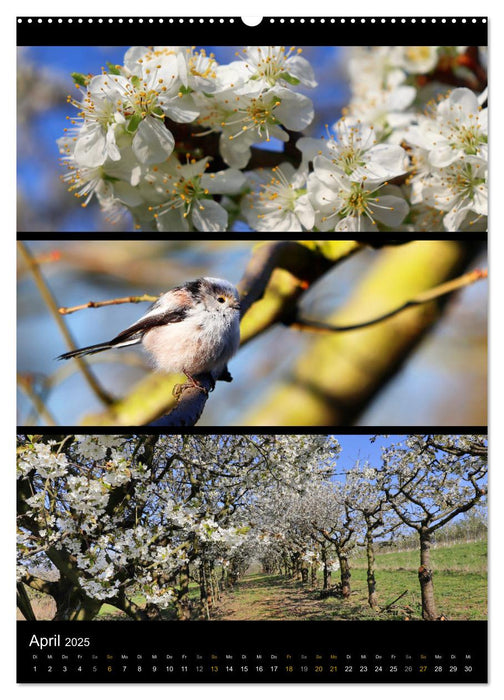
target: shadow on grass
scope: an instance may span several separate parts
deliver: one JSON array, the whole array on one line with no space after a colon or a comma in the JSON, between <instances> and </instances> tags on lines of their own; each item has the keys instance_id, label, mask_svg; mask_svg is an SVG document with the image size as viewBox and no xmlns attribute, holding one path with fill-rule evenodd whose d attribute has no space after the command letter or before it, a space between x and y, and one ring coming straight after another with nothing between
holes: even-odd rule
<instances>
[{"instance_id":1,"label":"shadow on grass","mask_svg":"<svg viewBox=\"0 0 504 700\"><path fill-rule=\"evenodd\" d=\"M278 575L267 575L255 574L238 583L230 594L214 612L213 619L226 620L238 619L247 620L310 620L314 621L333 620L377 619L377 615L368 607L351 601L333 597L321 599L319 589L314 589L298 580L290 580Z\"/></svg>"}]
</instances>

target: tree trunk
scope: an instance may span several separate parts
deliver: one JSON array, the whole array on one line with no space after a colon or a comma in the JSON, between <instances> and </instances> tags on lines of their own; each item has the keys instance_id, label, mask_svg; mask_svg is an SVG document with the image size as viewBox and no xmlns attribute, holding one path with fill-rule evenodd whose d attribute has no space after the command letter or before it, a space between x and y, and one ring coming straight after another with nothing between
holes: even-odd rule
<instances>
[{"instance_id":1,"label":"tree trunk","mask_svg":"<svg viewBox=\"0 0 504 700\"><path fill-rule=\"evenodd\" d=\"M147 603L144 610L144 619L151 620L161 620L162 618L160 610L156 604L152 603Z\"/></svg>"},{"instance_id":2,"label":"tree trunk","mask_svg":"<svg viewBox=\"0 0 504 700\"><path fill-rule=\"evenodd\" d=\"M298 555L293 555L292 559L293 561L293 573L292 578L297 579L301 578L301 564Z\"/></svg>"},{"instance_id":3,"label":"tree trunk","mask_svg":"<svg viewBox=\"0 0 504 700\"><path fill-rule=\"evenodd\" d=\"M188 620L190 617L190 606L188 597L189 587L189 569L187 564L182 570L179 576L179 588L177 594L177 599L175 605L177 617L180 620Z\"/></svg>"},{"instance_id":4,"label":"tree trunk","mask_svg":"<svg viewBox=\"0 0 504 700\"><path fill-rule=\"evenodd\" d=\"M434 596L433 577L433 573L431 567L430 555L431 541L431 534L426 527L420 531L420 566L418 571L418 575L421 589L422 603L422 618L425 620L433 620L437 619L437 615Z\"/></svg>"},{"instance_id":5,"label":"tree trunk","mask_svg":"<svg viewBox=\"0 0 504 700\"><path fill-rule=\"evenodd\" d=\"M161 619L161 614L157 606L150 605L142 608L137 605L131 600L126 597L125 593L121 590L116 597L108 600L107 602L125 613L133 620L142 620Z\"/></svg>"},{"instance_id":6,"label":"tree trunk","mask_svg":"<svg viewBox=\"0 0 504 700\"><path fill-rule=\"evenodd\" d=\"M316 589L317 583L317 566L314 562L311 567L311 586Z\"/></svg>"},{"instance_id":7,"label":"tree trunk","mask_svg":"<svg viewBox=\"0 0 504 700\"><path fill-rule=\"evenodd\" d=\"M368 530L366 534L367 571L368 601L369 606L374 609L378 606L376 591L376 583L374 567L375 567L375 557L372 533Z\"/></svg>"},{"instance_id":8,"label":"tree trunk","mask_svg":"<svg viewBox=\"0 0 504 700\"><path fill-rule=\"evenodd\" d=\"M351 574L347 556L342 554L338 554L340 566L340 571L342 590L342 595L345 599L350 597L351 593L351 589L350 582Z\"/></svg>"},{"instance_id":9,"label":"tree trunk","mask_svg":"<svg viewBox=\"0 0 504 700\"><path fill-rule=\"evenodd\" d=\"M323 573L323 588L325 591L329 587L329 583L331 576L331 572L328 567L327 562L324 562Z\"/></svg>"},{"instance_id":10,"label":"tree trunk","mask_svg":"<svg viewBox=\"0 0 504 700\"><path fill-rule=\"evenodd\" d=\"M205 562L205 571L207 594L207 606L208 610L212 609L214 602L213 592L212 585L212 570L209 564Z\"/></svg>"},{"instance_id":11,"label":"tree trunk","mask_svg":"<svg viewBox=\"0 0 504 700\"><path fill-rule=\"evenodd\" d=\"M90 598L84 594L82 588L75 585L64 580L60 580L53 590L53 596L56 603L56 613L53 619L54 621L67 620L92 620L98 613L102 605L102 601Z\"/></svg>"},{"instance_id":12,"label":"tree trunk","mask_svg":"<svg viewBox=\"0 0 504 700\"><path fill-rule=\"evenodd\" d=\"M210 619L210 611L212 607L212 600L211 587L208 566L206 563L202 563L199 568L200 580L200 614L202 618Z\"/></svg>"},{"instance_id":13,"label":"tree trunk","mask_svg":"<svg viewBox=\"0 0 504 700\"><path fill-rule=\"evenodd\" d=\"M301 566L301 580L303 584L307 584L308 582L309 569L307 565L303 562Z\"/></svg>"},{"instance_id":14,"label":"tree trunk","mask_svg":"<svg viewBox=\"0 0 504 700\"><path fill-rule=\"evenodd\" d=\"M327 590L329 586L329 582L331 577L331 572L328 566L327 561L327 551L325 546L322 551L323 571L323 590Z\"/></svg>"},{"instance_id":15,"label":"tree trunk","mask_svg":"<svg viewBox=\"0 0 504 700\"><path fill-rule=\"evenodd\" d=\"M17 606L27 621L35 621L36 617L34 612L26 589L24 583L18 581L17 586Z\"/></svg>"}]
</instances>

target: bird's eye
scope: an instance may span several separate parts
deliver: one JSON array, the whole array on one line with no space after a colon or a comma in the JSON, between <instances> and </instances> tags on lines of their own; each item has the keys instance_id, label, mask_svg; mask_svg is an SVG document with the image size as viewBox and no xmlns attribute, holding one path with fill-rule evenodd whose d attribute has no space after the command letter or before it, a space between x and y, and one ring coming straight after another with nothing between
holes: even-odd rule
<instances>
[{"instance_id":1,"label":"bird's eye","mask_svg":"<svg viewBox=\"0 0 504 700\"><path fill-rule=\"evenodd\" d=\"M225 297L221 296L219 296L218 298L217 296L217 301L222 304L223 303L225 303Z\"/></svg>"}]
</instances>

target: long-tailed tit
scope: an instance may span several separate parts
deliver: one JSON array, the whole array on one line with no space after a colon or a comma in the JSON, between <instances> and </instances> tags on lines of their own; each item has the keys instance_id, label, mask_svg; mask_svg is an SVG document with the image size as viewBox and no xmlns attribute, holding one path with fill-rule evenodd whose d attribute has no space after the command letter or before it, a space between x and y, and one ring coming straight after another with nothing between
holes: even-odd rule
<instances>
[{"instance_id":1,"label":"long-tailed tit","mask_svg":"<svg viewBox=\"0 0 504 700\"><path fill-rule=\"evenodd\" d=\"M232 381L226 365L238 349L240 340L240 328L239 295L237 289L228 281L216 278L203 277L174 288L161 296L140 319L108 342L100 343L62 354L56 359L68 359L141 343L153 359L156 369L169 373L184 373L191 381L194 386L200 386L194 377L199 374L210 373L214 380Z\"/></svg>"}]
</instances>

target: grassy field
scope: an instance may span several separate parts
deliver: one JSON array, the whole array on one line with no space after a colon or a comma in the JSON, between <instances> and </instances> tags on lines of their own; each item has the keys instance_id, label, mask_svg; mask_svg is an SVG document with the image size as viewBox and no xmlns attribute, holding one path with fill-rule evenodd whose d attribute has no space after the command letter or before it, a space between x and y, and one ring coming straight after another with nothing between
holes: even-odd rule
<instances>
[{"instance_id":1,"label":"grassy field","mask_svg":"<svg viewBox=\"0 0 504 700\"><path fill-rule=\"evenodd\" d=\"M218 612L219 619L309 619L313 620L330 619L400 619L406 617L421 619L421 599L417 573L420 554L416 551L380 553L376 558L376 575L379 606L384 608L405 591L408 591L389 611L380 614L370 609L367 603L366 557L355 558L351 564L352 596L346 601L332 597L320 600L319 591L297 581L289 581L279 576L268 576L257 573L246 576L224 600ZM467 543L457 544L432 550L435 596L439 614L451 620L487 619L487 542ZM339 582L338 572L334 572L332 578L333 583Z\"/></svg>"},{"instance_id":2,"label":"grassy field","mask_svg":"<svg viewBox=\"0 0 504 700\"><path fill-rule=\"evenodd\" d=\"M376 554L376 574L378 602L382 610L405 591L405 595L387 611L382 613L371 610L367 603L366 564L365 556L351 560L351 577L352 595L348 600L332 597L320 599L321 571L318 578L318 589L283 577L250 572L231 591L224 594L212 612L213 619L230 620L316 620L389 619L421 619L421 602L417 571L419 564L418 550ZM487 542L481 541L440 547L432 550L435 595L438 613L451 620L487 619ZM37 596L32 602L38 619L50 619L47 596ZM100 619L124 617L123 613L104 603L99 614ZM194 584L189 591L195 602L199 594ZM175 619L174 611L166 610L165 619ZM340 580L336 571L332 576L333 585ZM143 604L142 598L138 596L133 599L139 605Z\"/></svg>"}]
</instances>

